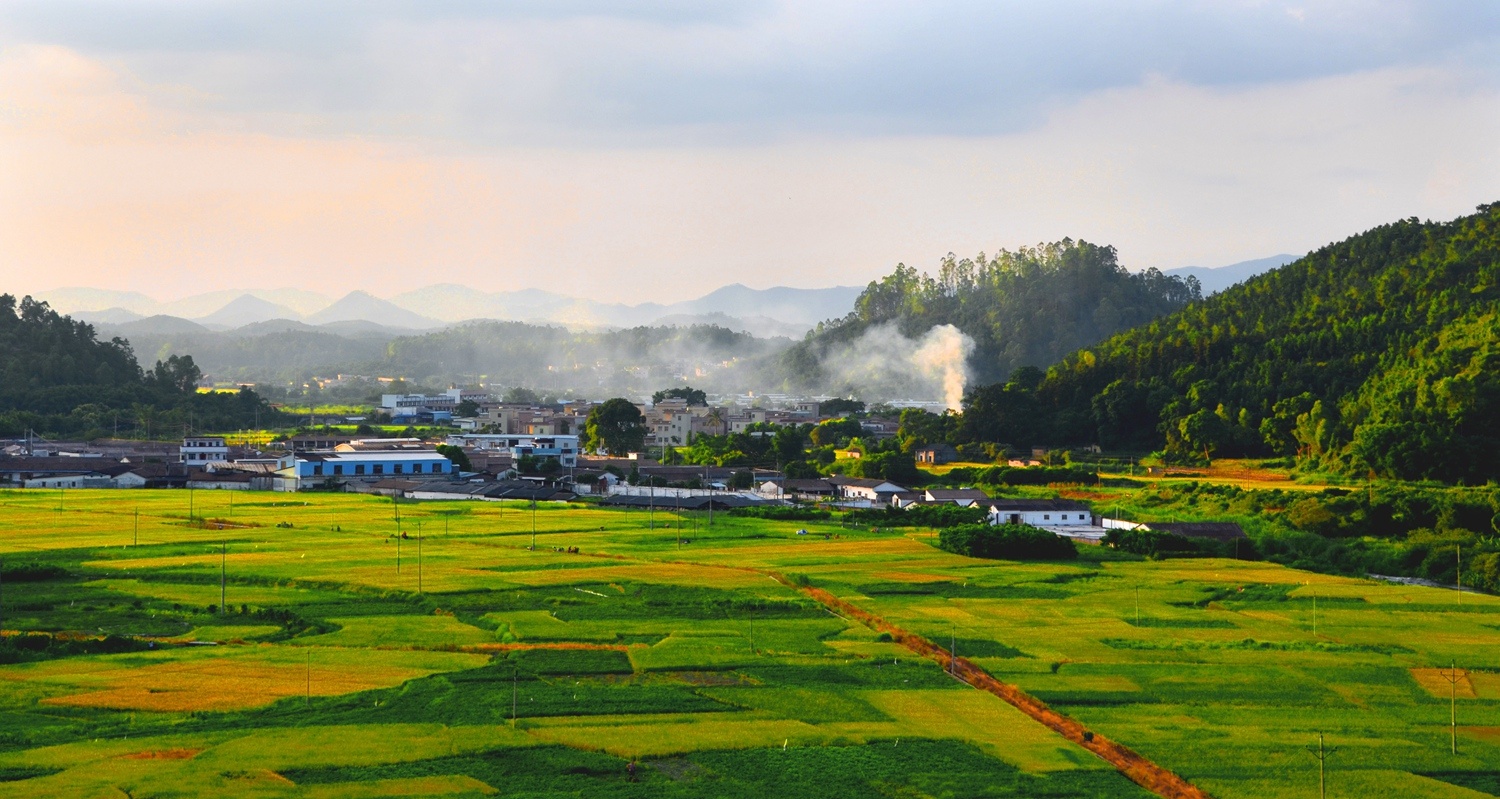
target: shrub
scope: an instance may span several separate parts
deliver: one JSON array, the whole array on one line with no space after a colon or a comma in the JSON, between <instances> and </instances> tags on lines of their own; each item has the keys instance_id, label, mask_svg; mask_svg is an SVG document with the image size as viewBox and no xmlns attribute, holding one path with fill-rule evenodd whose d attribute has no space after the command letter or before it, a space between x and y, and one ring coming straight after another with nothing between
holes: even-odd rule
<instances>
[{"instance_id":1,"label":"shrub","mask_svg":"<svg viewBox=\"0 0 1500 799\"><path fill-rule=\"evenodd\" d=\"M813 521L830 519L832 514L827 510L813 508L790 506L771 506L769 507L746 507L734 508L729 511L730 515L763 519L789 521Z\"/></svg>"},{"instance_id":2,"label":"shrub","mask_svg":"<svg viewBox=\"0 0 1500 799\"><path fill-rule=\"evenodd\" d=\"M1182 536L1162 531L1111 529L1105 534L1104 543L1113 548L1123 551L1151 557L1198 555L1212 554L1218 548L1202 546L1213 542L1202 542Z\"/></svg>"},{"instance_id":3,"label":"shrub","mask_svg":"<svg viewBox=\"0 0 1500 799\"><path fill-rule=\"evenodd\" d=\"M1073 541L1027 525L1009 524L995 526L979 524L950 527L942 530L939 535L939 547L947 551L976 558L1018 560L1059 560L1077 558L1077 550Z\"/></svg>"},{"instance_id":4,"label":"shrub","mask_svg":"<svg viewBox=\"0 0 1500 799\"><path fill-rule=\"evenodd\" d=\"M1017 468L1002 466L995 466L979 470L974 477L975 481L982 484L1015 486L1020 485L1046 485L1056 483L1067 483L1093 485L1098 483L1098 473L1088 469L1068 467L1039 467Z\"/></svg>"},{"instance_id":5,"label":"shrub","mask_svg":"<svg viewBox=\"0 0 1500 799\"><path fill-rule=\"evenodd\" d=\"M859 510L848 512L846 519L855 523L886 527L930 527L936 529L961 525L972 525L984 523L987 513L984 508L961 508L955 505L919 505L904 509L889 508L878 510Z\"/></svg>"}]
</instances>

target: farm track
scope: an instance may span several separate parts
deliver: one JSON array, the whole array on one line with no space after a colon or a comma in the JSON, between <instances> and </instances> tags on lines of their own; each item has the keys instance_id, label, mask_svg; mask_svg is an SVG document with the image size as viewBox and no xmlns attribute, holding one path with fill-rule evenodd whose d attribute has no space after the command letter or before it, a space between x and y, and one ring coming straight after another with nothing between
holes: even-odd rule
<instances>
[{"instance_id":1,"label":"farm track","mask_svg":"<svg viewBox=\"0 0 1500 799\"><path fill-rule=\"evenodd\" d=\"M1123 775L1142 787L1166 799L1212 799L1211 795L1170 770L1160 766L1124 745L1090 731L1080 722L1060 713L1016 686L998 680L982 668L961 657L954 657L950 651L822 589L797 584L781 573L753 567L700 563L688 560L669 559L657 560L617 554L574 552L578 555L611 560L678 564L745 572L763 575L807 596L835 615L855 621L873 630L891 635L893 640L915 653L939 663L955 678L976 689L995 695L1031 718L1111 764Z\"/></svg>"},{"instance_id":2,"label":"farm track","mask_svg":"<svg viewBox=\"0 0 1500 799\"><path fill-rule=\"evenodd\" d=\"M1050 708L1046 704L1017 687L998 680L983 669L937 645L849 602L816 587L798 585L776 572L764 572L774 579L818 602L826 608L857 621L871 629L891 635L892 639L915 653L939 663L953 676L971 687L993 694L1032 718L1111 764L1130 780L1166 799L1211 799L1209 794L1173 772L1158 765L1123 745L1087 730L1083 724Z\"/></svg>"}]
</instances>

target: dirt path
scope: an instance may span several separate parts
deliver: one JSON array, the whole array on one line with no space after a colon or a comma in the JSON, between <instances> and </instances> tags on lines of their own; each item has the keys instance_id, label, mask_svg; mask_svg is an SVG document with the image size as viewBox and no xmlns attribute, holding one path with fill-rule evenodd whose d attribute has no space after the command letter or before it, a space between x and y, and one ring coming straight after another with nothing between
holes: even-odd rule
<instances>
[{"instance_id":1,"label":"dirt path","mask_svg":"<svg viewBox=\"0 0 1500 799\"><path fill-rule=\"evenodd\" d=\"M1158 765L1123 745L1090 731L1080 722L1054 710L1016 686L1002 682L964 658L955 658L949 651L874 614L816 587L799 585L779 572L753 567L705 564L683 559L662 560L617 554L574 552L580 556L644 563L671 563L762 574L818 602L830 611L877 631L891 635L892 639L917 654L935 661L964 683L997 696L1033 719L1108 762L1133 782L1166 799L1212 799L1211 795L1173 772Z\"/></svg>"},{"instance_id":2,"label":"dirt path","mask_svg":"<svg viewBox=\"0 0 1500 799\"><path fill-rule=\"evenodd\" d=\"M1127 747L1086 729L1082 723L1052 709L1016 686L1001 682L984 670L963 658L956 658L947 650L819 588L798 585L780 574L768 571L770 576L787 586L804 594L826 607L877 631L889 634L894 640L916 653L939 663L956 678L975 688L995 695L1035 720L1095 754L1118 769L1121 773L1139 785L1167 799L1210 799L1210 795L1174 773L1152 762Z\"/></svg>"}]
</instances>

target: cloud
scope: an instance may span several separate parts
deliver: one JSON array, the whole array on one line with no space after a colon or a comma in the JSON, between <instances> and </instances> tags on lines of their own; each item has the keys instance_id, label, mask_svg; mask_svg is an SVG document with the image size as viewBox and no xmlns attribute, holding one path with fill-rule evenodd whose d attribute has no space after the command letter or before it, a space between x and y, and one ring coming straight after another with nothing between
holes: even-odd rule
<instances>
[{"instance_id":1,"label":"cloud","mask_svg":"<svg viewBox=\"0 0 1500 799\"><path fill-rule=\"evenodd\" d=\"M1500 54L1500 7L1485 0L1328 0L1290 5L1276 2L1178 3L1058 2L744 2L723 4L566 2L291 3L45 0L7 4L0 18L0 41L55 44L119 63L148 82L190 88L180 99L198 109L254 115L280 132L421 135L491 145L644 146L741 144L800 136L999 135L1035 128L1053 111L1095 92L1136 86L1150 76L1185 85L1226 88L1303 81L1362 72L1460 63L1494 81Z\"/></svg>"},{"instance_id":2,"label":"cloud","mask_svg":"<svg viewBox=\"0 0 1500 799\"><path fill-rule=\"evenodd\" d=\"M72 284L135 290L163 298L234 287L295 285L339 295L356 286L385 296L430 283L457 281L485 290L538 288L620 302L673 301L698 296L725 284L820 286L865 283L902 261L921 268L950 251L967 254L1072 237L1116 246L1128 268L1226 263L1276 252L1300 252L1406 215L1449 218L1500 196L1500 96L1481 72L1455 67L1383 69L1275 85L1198 86L1160 75L1051 107L1041 123L1022 131L984 135L816 135L728 144L637 147L472 144L446 138L340 133L316 113L289 114L269 131L245 115L200 102L196 88L152 81L116 62L58 46L7 47L0 56L0 278L6 291L39 291Z\"/></svg>"}]
</instances>

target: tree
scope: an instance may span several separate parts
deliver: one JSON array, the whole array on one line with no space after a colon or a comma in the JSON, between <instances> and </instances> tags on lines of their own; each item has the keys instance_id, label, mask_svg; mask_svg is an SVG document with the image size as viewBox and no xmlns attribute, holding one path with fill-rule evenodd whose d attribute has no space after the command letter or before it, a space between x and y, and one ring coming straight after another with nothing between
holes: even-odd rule
<instances>
[{"instance_id":1,"label":"tree","mask_svg":"<svg viewBox=\"0 0 1500 799\"><path fill-rule=\"evenodd\" d=\"M471 399L464 399L457 403L455 410L455 416L470 418L478 415L480 411L480 407L478 403Z\"/></svg>"},{"instance_id":2,"label":"tree","mask_svg":"<svg viewBox=\"0 0 1500 799\"><path fill-rule=\"evenodd\" d=\"M652 397L652 405L658 404L668 399L682 399L690 406L707 406L706 394L703 390L694 389L689 386L679 388L673 388L655 392Z\"/></svg>"},{"instance_id":3,"label":"tree","mask_svg":"<svg viewBox=\"0 0 1500 799\"><path fill-rule=\"evenodd\" d=\"M639 451L643 448L646 430L643 416L633 403L623 398L612 398L593 408L588 416L585 427L585 448L592 451L603 451L616 456Z\"/></svg>"},{"instance_id":4,"label":"tree","mask_svg":"<svg viewBox=\"0 0 1500 799\"><path fill-rule=\"evenodd\" d=\"M964 412L956 435L962 442L1011 442L1024 447L1038 439L1038 421L1040 410L1033 394L1012 384L1007 385L994 384L973 389L964 396Z\"/></svg>"},{"instance_id":5,"label":"tree","mask_svg":"<svg viewBox=\"0 0 1500 799\"><path fill-rule=\"evenodd\" d=\"M164 361L157 361L151 373L147 378L148 382L167 392L189 394L196 392L198 382L202 379L202 372L195 364L191 355L171 355Z\"/></svg>"},{"instance_id":6,"label":"tree","mask_svg":"<svg viewBox=\"0 0 1500 799\"><path fill-rule=\"evenodd\" d=\"M542 398L534 391L523 387L517 386L508 390L503 397L503 401L507 403L520 404L538 404Z\"/></svg>"},{"instance_id":7,"label":"tree","mask_svg":"<svg viewBox=\"0 0 1500 799\"><path fill-rule=\"evenodd\" d=\"M855 399L835 398L818 404L820 413L830 416L846 416L864 413L866 409L866 403Z\"/></svg>"},{"instance_id":8,"label":"tree","mask_svg":"<svg viewBox=\"0 0 1500 799\"><path fill-rule=\"evenodd\" d=\"M436 451L452 462L457 470L462 471L472 471L473 467L467 455L463 449L457 446L445 444L441 444L436 447Z\"/></svg>"},{"instance_id":9,"label":"tree","mask_svg":"<svg viewBox=\"0 0 1500 799\"><path fill-rule=\"evenodd\" d=\"M814 427L810 434L813 444L818 447L843 445L851 439L860 436L864 430L856 419L846 418L826 421Z\"/></svg>"},{"instance_id":10,"label":"tree","mask_svg":"<svg viewBox=\"0 0 1500 799\"><path fill-rule=\"evenodd\" d=\"M807 441L807 437L799 426L782 426L777 429L774 436L772 446L776 459L779 463L786 464L802 460Z\"/></svg>"}]
</instances>

